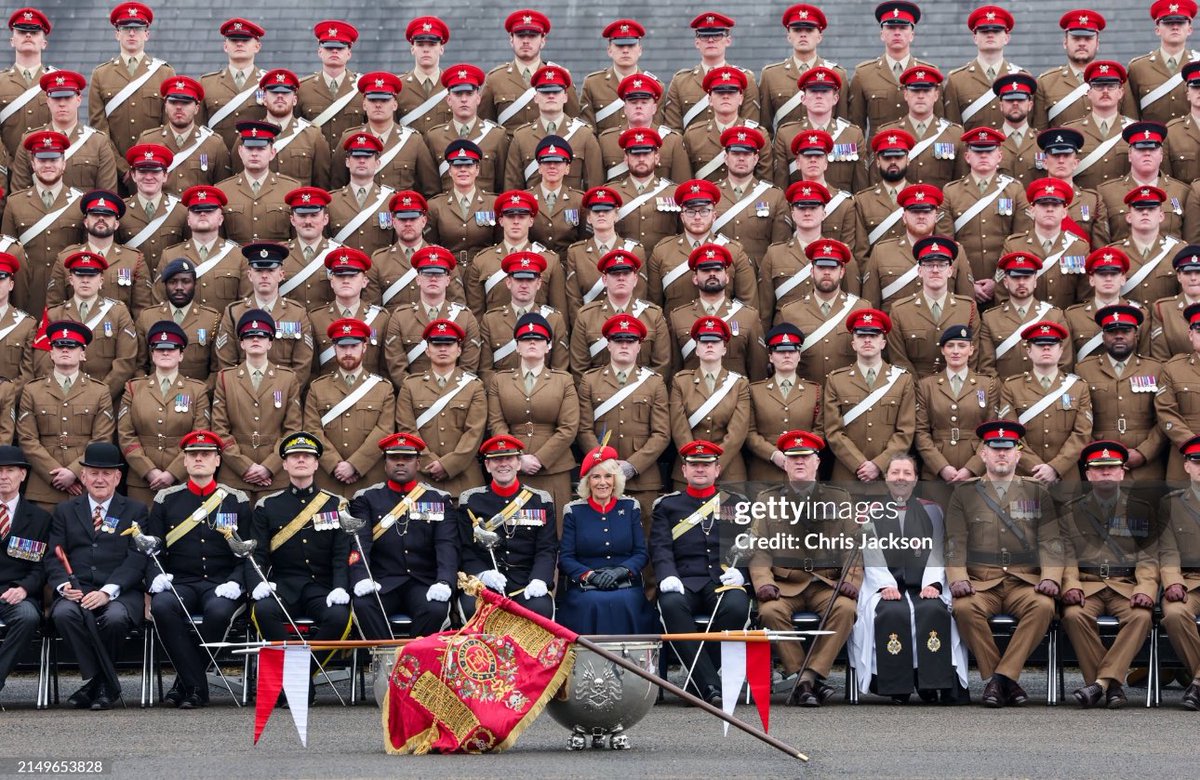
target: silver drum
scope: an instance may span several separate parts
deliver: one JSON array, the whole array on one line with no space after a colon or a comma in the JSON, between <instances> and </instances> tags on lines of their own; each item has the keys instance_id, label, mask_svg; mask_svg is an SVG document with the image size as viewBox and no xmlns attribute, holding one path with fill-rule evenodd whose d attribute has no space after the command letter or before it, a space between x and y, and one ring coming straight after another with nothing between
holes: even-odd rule
<instances>
[{"instance_id":1,"label":"silver drum","mask_svg":"<svg viewBox=\"0 0 1200 780\"><path fill-rule=\"evenodd\" d=\"M371 669L373 692L377 706L382 707L385 696L388 690L388 681L395 664L398 655L403 647L371 647Z\"/></svg>"},{"instance_id":2,"label":"silver drum","mask_svg":"<svg viewBox=\"0 0 1200 780\"><path fill-rule=\"evenodd\" d=\"M547 710L554 719L572 732L568 747L572 750L584 749L590 737L592 747L603 747L606 738L613 749L628 749L630 745L626 732L647 714L657 699L657 686L591 651L576 644L576 656L571 675L553 699L549 700ZM661 641L601 643L603 648L630 661L650 673L657 674Z\"/></svg>"}]
</instances>

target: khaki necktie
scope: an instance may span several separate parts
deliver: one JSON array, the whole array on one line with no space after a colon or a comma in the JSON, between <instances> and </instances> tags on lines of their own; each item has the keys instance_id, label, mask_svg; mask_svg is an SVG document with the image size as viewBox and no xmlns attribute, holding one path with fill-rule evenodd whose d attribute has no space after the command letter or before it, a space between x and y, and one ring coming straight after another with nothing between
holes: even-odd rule
<instances>
[{"instance_id":1,"label":"khaki necktie","mask_svg":"<svg viewBox=\"0 0 1200 780\"><path fill-rule=\"evenodd\" d=\"M200 258L202 262L207 260L209 253L209 248L202 246L197 246L197 253Z\"/></svg>"},{"instance_id":2,"label":"khaki necktie","mask_svg":"<svg viewBox=\"0 0 1200 780\"><path fill-rule=\"evenodd\" d=\"M356 380L356 375L352 374L348 374L350 375L346 375L345 379L347 386L351 387L355 384Z\"/></svg>"},{"instance_id":3,"label":"khaki necktie","mask_svg":"<svg viewBox=\"0 0 1200 780\"><path fill-rule=\"evenodd\" d=\"M145 203L144 209L147 219L152 219L156 211L156 207L154 203L149 201Z\"/></svg>"},{"instance_id":4,"label":"khaki necktie","mask_svg":"<svg viewBox=\"0 0 1200 780\"><path fill-rule=\"evenodd\" d=\"M930 305L931 314L935 322L940 322L942 314L942 309L941 305L935 302Z\"/></svg>"},{"instance_id":5,"label":"khaki necktie","mask_svg":"<svg viewBox=\"0 0 1200 780\"><path fill-rule=\"evenodd\" d=\"M623 371L618 371L616 374L616 379L619 385L624 386L627 381L627 372Z\"/></svg>"},{"instance_id":6,"label":"khaki necktie","mask_svg":"<svg viewBox=\"0 0 1200 780\"><path fill-rule=\"evenodd\" d=\"M1178 62L1176 58L1170 56L1166 62L1167 69L1173 74L1175 73L1178 67Z\"/></svg>"},{"instance_id":7,"label":"khaki necktie","mask_svg":"<svg viewBox=\"0 0 1200 780\"><path fill-rule=\"evenodd\" d=\"M525 390L527 394L531 394L535 385L536 377L532 371L527 371L524 376Z\"/></svg>"},{"instance_id":8,"label":"khaki necktie","mask_svg":"<svg viewBox=\"0 0 1200 780\"><path fill-rule=\"evenodd\" d=\"M81 321L86 322L90 307L88 303L79 303L79 315Z\"/></svg>"},{"instance_id":9,"label":"khaki necktie","mask_svg":"<svg viewBox=\"0 0 1200 780\"><path fill-rule=\"evenodd\" d=\"M102 506L96 506L93 512L93 518L94 531L99 531L104 518Z\"/></svg>"},{"instance_id":10,"label":"khaki necktie","mask_svg":"<svg viewBox=\"0 0 1200 780\"><path fill-rule=\"evenodd\" d=\"M258 195L260 190L261 184L256 181L251 181L251 187L252 193L256 196Z\"/></svg>"},{"instance_id":11,"label":"khaki necktie","mask_svg":"<svg viewBox=\"0 0 1200 780\"><path fill-rule=\"evenodd\" d=\"M1040 382L1043 390L1049 390L1052 383L1050 378L1046 377L1041 377Z\"/></svg>"},{"instance_id":12,"label":"khaki necktie","mask_svg":"<svg viewBox=\"0 0 1200 780\"><path fill-rule=\"evenodd\" d=\"M11 522L7 504L3 503L0 503L0 539L5 539L8 537L11 525Z\"/></svg>"},{"instance_id":13,"label":"khaki necktie","mask_svg":"<svg viewBox=\"0 0 1200 780\"><path fill-rule=\"evenodd\" d=\"M458 130L458 138L464 138L468 137L470 130L469 126L465 125L459 125Z\"/></svg>"},{"instance_id":14,"label":"khaki necktie","mask_svg":"<svg viewBox=\"0 0 1200 780\"><path fill-rule=\"evenodd\" d=\"M545 197L546 197L546 203L548 208L553 209L555 205L558 196L554 193L547 193Z\"/></svg>"},{"instance_id":15,"label":"khaki necktie","mask_svg":"<svg viewBox=\"0 0 1200 780\"><path fill-rule=\"evenodd\" d=\"M463 196L460 201L460 211L461 215L464 220L468 218L471 210L471 200L467 197Z\"/></svg>"},{"instance_id":16,"label":"khaki necktie","mask_svg":"<svg viewBox=\"0 0 1200 780\"><path fill-rule=\"evenodd\" d=\"M235 71L233 76L235 84L238 89L241 89L244 85L246 78L245 74L240 71Z\"/></svg>"},{"instance_id":17,"label":"khaki necktie","mask_svg":"<svg viewBox=\"0 0 1200 780\"><path fill-rule=\"evenodd\" d=\"M176 145L179 149L183 149L187 142L191 139L186 135L175 135Z\"/></svg>"},{"instance_id":18,"label":"khaki necktie","mask_svg":"<svg viewBox=\"0 0 1200 780\"><path fill-rule=\"evenodd\" d=\"M1042 245L1043 251L1049 253L1053 245L1053 241L1049 240L1043 240Z\"/></svg>"},{"instance_id":19,"label":"khaki necktie","mask_svg":"<svg viewBox=\"0 0 1200 780\"><path fill-rule=\"evenodd\" d=\"M33 76L32 71L27 69L22 71L22 74L25 80L27 85L31 85L33 81Z\"/></svg>"},{"instance_id":20,"label":"khaki necktie","mask_svg":"<svg viewBox=\"0 0 1200 780\"><path fill-rule=\"evenodd\" d=\"M822 302L820 305L820 310L823 317L828 317L831 312L831 304L827 302Z\"/></svg>"},{"instance_id":21,"label":"khaki necktie","mask_svg":"<svg viewBox=\"0 0 1200 780\"><path fill-rule=\"evenodd\" d=\"M988 187L988 181L980 181L978 184L979 194L986 194Z\"/></svg>"},{"instance_id":22,"label":"khaki necktie","mask_svg":"<svg viewBox=\"0 0 1200 780\"><path fill-rule=\"evenodd\" d=\"M914 128L916 135L917 139L922 139L927 129L927 126L925 122L918 122Z\"/></svg>"},{"instance_id":23,"label":"khaki necktie","mask_svg":"<svg viewBox=\"0 0 1200 780\"><path fill-rule=\"evenodd\" d=\"M1016 311L1019 317L1024 318L1026 315L1028 307L1017 307Z\"/></svg>"},{"instance_id":24,"label":"khaki necktie","mask_svg":"<svg viewBox=\"0 0 1200 780\"><path fill-rule=\"evenodd\" d=\"M740 199L742 196L745 188L738 186L733 187L733 191L735 198Z\"/></svg>"},{"instance_id":25,"label":"khaki necktie","mask_svg":"<svg viewBox=\"0 0 1200 780\"><path fill-rule=\"evenodd\" d=\"M72 386L72 381L69 377L62 380L62 389L64 393L69 393Z\"/></svg>"},{"instance_id":26,"label":"khaki necktie","mask_svg":"<svg viewBox=\"0 0 1200 780\"><path fill-rule=\"evenodd\" d=\"M523 81L527 86L530 82L531 78L531 70L527 68L521 68L521 76Z\"/></svg>"},{"instance_id":27,"label":"khaki necktie","mask_svg":"<svg viewBox=\"0 0 1200 780\"><path fill-rule=\"evenodd\" d=\"M990 67L986 70L986 76L990 82L996 78L996 70L994 66Z\"/></svg>"},{"instance_id":28,"label":"khaki necktie","mask_svg":"<svg viewBox=\"0 0 1200 780\"><path fill-rule=\"evenodd\" d=\"M366 187L359 187L356 193L356 198L359 206L363 206L367 193Z\"/></svg>"},{"instance_id":29,"label":"khaki necktie","mask_svg":"<svg viewBox=\"0 0 1200 780\"><path fill-rule=\"evenodd\" d=\"M302 252L303 256L306 261L310 260L314 257L315 253L315 248L308 246L304 246Z\"/></svg>"},{"instance_id":30,"label":"khaki necktie","mask_svg":"<svg viewBox=\"0 0 1200 780\"><path fill-rule=\"evenodd\" d=\"M518 320L530 311L527 308L518 306L514 308L515 315Z\"/></svg>"},{"instance_id":31,"label":"khaki necktie","mask_svg":"<svg viewBox=\"0 0 1200 780\"><path fill-rule=\"evenodd\" d=\"M331 94L336 95L338 91L339 85L338 80L334 79L329 82L329 89Z\"/></svg>"},{"instance_id":32,"label":"khaki necktie","mask_svg":"<svg viewBox=\"0 0 1200 780\"><path fill-rule=\"evenodd\" d=\"M1018 130L1013 132L1011 136L1014 142L1014 146L1019 149L1023 142L1023 131Z\"/></svg>"},{"instance_id":33,"label":"khaki necktie","mask_svg":"<svg viewBox=\"0 0 1200 780\"><path fill-rule=\"evenodd\" d=\"M866 374L865 380L869 388L873 388L876 378L876 371L873 369L869 369Z\"/></svg>"},{"instance_id":34,"label":"khaki necktie","mask_svg":"<svg viewBox=\"0 0 1200 780\"><path fill-rule=\"evenodd\" d=\"M900 76L903 72L903 67L901 63L897 62L892 67L892 71L898 82Z\"/></svg>"},{"instance_id":35,"label":"khaki necktie","mask_svg":"<svg viewBox=\"0 0 1200 780\"><path fill-rule=\"evenodd\" d=\"M554 134L556 129L556 122L549 122L546 124L547 134L549 135Z\"/></svg>"},{"instance_id":36,"label":"khaki necktie","mask_svg":"<svg viewBox=\"0 0 1200 780\"><path fill-rule=\"evenodd\" d=\"M780 384L780 389L782 397L786 400L792 388L792 384L791 380L783 380Z\"/></svg>"},{"instance_id":37,"label":"khaki necktie","mask_svg":"<svg viewBox=\"0 0 1200 780\"><path fill-rule=\"evenodd\" d=\"M134 58L130 58L127 63L127 70L129 75L132 76L137 72L138 66L138 60Z\"/></svg>"},{"instance_id":38,"label":"khaki necktie","mask_svg":"<svg viewBox=\"0 0 1200 780\"><path fill-rule=\"evenodd\" d=\"M160 380L160 387L161 395L165 398L168 394L171 387L171 383L169 379L165 378Z\"/></svg>"},{"instance_id":39,"label":"khaki necktie","mask_svg":"<svg viewBox=\"0 0 1200 780\"><path fill-rule=\"evenodd\" d=\"M1102 137L1107 137L1109 130L1109 122L1106 120L1102 120L1099 124L1100 131Z\"/></svg>"},{"instance_id":40,"label":"khaki necktie","mask_svg":"<svg viewBox=\"0 0 1200 780\"><path fill-rule=\"evenodd\" d=\"M46 209L50 209L53 204L54 200L54 194L47 190L42 191L42 200Z\"/></svg>"},{"instance_id":41,"label":"khaki necktie","mask_svg":"<svg viewBox=\"0 0 1200 780\"><path fill-rule=\"evenodd\" d=\"M436 382L439 389L445 388L447 381L446 377L437 374L436 378Z\"/></svg>"},{"instance_id":42,"label":"khaki necktie","mask_svg":"<svg viewBox=\"0 0 1200 780\"><path fill-rule=\"evenodd\" d=\"M952 376L950 381L952 392L956 397L960 395L963 384L962 378L958 375Z\"/></svg>"},{"instance_id":43,"label":"khaki necktie","mask_svg":"<svg viewBox=\"0 0 1200 780\"><path fill-rule=\"evenodd\" d=\"M439 307L432 306L427 309L428 319L431 321L437 319L439 311Z\"/></svg>"},{"instance_id":44,"label":"khaki necktie","mask_svg":"<svg viewBox=\"0 0 1200 780\"><path fill-rule=\"evenodd\" d=\"M173 309L173 321L177 324L181 324L185 317L184 310L175 308L177 309Z\"/></svg>"},{"instance_id":45,"label":"khaki necktie","mask_svg":"<svg viewBox=\"0 0 1200 780\"><path fill-rule=\"evenodd\" d=\"M710 373L705 373L705 379L709 394L715 391L716 384L716 380L715 376Z\"/></svg>"},{"instance_id":46,"label":"khaki necktie","mask_svg":"<svg viewBox=\"0 0 1200 780\"><path fill-rule=\"evenodd\" d=\"M1122 361L1114 364L1114 372L1119 379L1122 375L1126 364Z\"/></svg>"},{"instance_id":47,"label":"khaki necktie","mask_svg":"<svg viewBox=\"0 0 1200 780\"><path fill-rule=\"evenodd\" d=\"M252 385L255 390L259 389L263 376L262 371L257 369L252 372L251 378Z\"/></svg>"},{"instance_id":48,"label":"khaki necktie","mask_svg":"<svg viewBox=\"0 0 1200 780\"><path fill-rule=\"evenodd\" d=\"M1004 502L1006 494L1006 489L997 487L995 492L1000 502Z\"/></svg>"}]
</instances>

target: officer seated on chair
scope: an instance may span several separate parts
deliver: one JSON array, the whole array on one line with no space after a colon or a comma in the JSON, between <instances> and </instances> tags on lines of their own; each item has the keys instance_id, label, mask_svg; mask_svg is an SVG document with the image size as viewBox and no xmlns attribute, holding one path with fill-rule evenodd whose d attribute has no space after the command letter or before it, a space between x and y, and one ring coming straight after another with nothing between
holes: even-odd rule
<instances>
[{"instance_id":1,"label":"officer seated on chair","mask_svg":"<svg viewBox=\"0 0 1200 780\"><path fill-rule=\"evenodd\" d=\"M254 622L265 640L285 640L294 619L301 617L312 619L317 627L306 637L313 641L345 639L350 624L349 567L350 537L340 529L339 513L342 497L317 489L314 483L323 447L313 434L302 431L285 436L279 443L278 451L289 479L289 487L258 500L253 513L253 536L257 543L253 553L260 567L271 580L259 580L252 590Z\"/></svg>"},{"instance_id":2,"label":"officer seated on chair","mask_svg":"<svg viewBox=\"0 0 1200 780\"><path fill-rule=\"evenodd\" d=\"M177 673L176 680L162 701L167 705L187 710L207 705L210 696L207 678L208 656L202 651L189 624L194 616L204 618L199 631L207 643L223 640L235 615L243 608L246 578L246 563L234 555L223 535L225 531L249 533L252 512L247 494L216 481L214 477L220 467L223 441L212 431L194 430L179 441L188 481L159 491L152 506L146 532L163 540L164 548L157 556L163 570L150 561L147 568L148 589L151 596L151 614L160 638Z\"/></svg>"},{"instance_id":3,"label":"officer seated on chair","mask_svg":"<svg viewBox=\"0 0 1200 780\"><path fill-rule=\"evenodd\" d=\"M485 441L479 449L492 480L488 485L464 491L459 497L459 524L462 543L462 570L480 579L489 590L517 599L518 604L546 617L553 617L553 603L548 584L553 582L558 550L556 511L553 500L548 492L522 484L518 479L521 453L525 448L521 440L509 435L496 435ZM464 595L461 599L462 616L469 618L475 611L474 599Z\"/></svg>"},{"instance_id":4,"label":"officer seated on chair","mask_svg":"<svg viewBox=\"0 0 1200 780\"><path fill-rule=\"evenodd\" d=\"M350 503L350 514L368 522L358 533L367 559L363 562L357 549L351 553L351 578L354 582L353 612L365 639L385 639L390 637L389 616L403 612L411 618L411 636L424 636L441 631L448 617L450 599L459 566L459 531L452 496L418 480L419 458L426 445L418 436L397 432L377 442L383 454L387 480L357 492Z\"/></svg>"},{"instance_id":5,"label":"officer seated on chair","mask_svg":"<svg viewBox=\"0 0 1200 780\"><path fill-rule=\"evenodd\" d=\"M654 571L659 579L658 609L666 631L674 633L696 632L695 615L709 617L708 631L744 629L748 620L749 598L744 588L746 578L742 568L721 565L740 528L732 523L735 505L747 502L744 496L717 488L716 483L721 471L719 460L724 451L716 443L695 439L679 448L686 489L661 496L653 505L650 546ZM699 642L675 642L673 647L700 696L710 703L719 701L721 693L717 667L707 653L701 653Z\"/></svg>"}]
</instances>

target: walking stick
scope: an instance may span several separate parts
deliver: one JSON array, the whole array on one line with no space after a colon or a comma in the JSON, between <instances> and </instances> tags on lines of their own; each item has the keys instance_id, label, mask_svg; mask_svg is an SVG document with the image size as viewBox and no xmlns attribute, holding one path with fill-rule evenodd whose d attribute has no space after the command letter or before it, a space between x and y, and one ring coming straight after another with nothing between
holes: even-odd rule
<instances>
[{"instance_id":1,"label":"walking stick","mask_svg":"<svg viewBox=\"0 0 1200 780\"><path fill-rule=\"evenodd\" d=\"M378 585L370 568L362 542L357 532L367 524L366 520L355 517L347 510L344 502L339 508L339 525L342 530L350 535L354 541L369 580L374 584ZM381 598L378 587L372 587L373 592L391 639L395 640L396 638L391 628L390 620Z\"/></svg>"},{"instance_id":2,"label":"walking stick","mask_svg":"<svg viewBox=\"0 0 1200 780\"><path fill-rule=\"evenodd\" d=\"M83 607L80 602L80 608L84 617L84 622L95 647L98 659L100 663L105 683L115 695L120 696L121 687L115 666L108 653L100 634L97 620L93 611ZM73 570L65 551L62 546L56 546L54 551L56 556L65 568L70 586L76 590L82 590Z\"/></svg>"},{"instance_id":3,"label":"walking stick","mask_svg":"<svg viewBox=\"0 0 1200 780\"><path fill-rule=\"evenodd\" d=\"M134 543L138 550L149 556L163 575L167 574L158 556L162 548L162 540L155 536L143 534L138 523L134 521L130 528L123 532L122 535L132 535ZM200 645L207 655L234 701L239 709L242 705L212 652L206 644L206 641L188 610L179 593L171 584L168 588L175 595L184 614L193 631L200 641Z\"/></svg>"}]
</instances>

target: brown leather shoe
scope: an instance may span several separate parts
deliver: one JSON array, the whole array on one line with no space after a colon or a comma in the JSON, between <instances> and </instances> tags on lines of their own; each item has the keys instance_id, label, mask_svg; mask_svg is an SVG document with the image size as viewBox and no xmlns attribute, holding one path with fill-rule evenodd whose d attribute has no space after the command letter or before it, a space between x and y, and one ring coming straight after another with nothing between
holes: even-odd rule
<instances>
[{"instance_id":1,"label":"brown leather shoe","mask_svg":"<svg viewBox=\"0 0 1200 780\"><path fill-rule=\"evenodd\" d=\"M1093 683L1073 691L1073 696L1079 705L1084 708L1091 708L1105 701L1105 690L1097 683Z\"/></svg>"},{"instance_id":2,"label":"brown leather shoe","mask_svg":"<svg viewBox=\"0 0 1200 780\"><path fill-rule=\"evenodd\" d=\"M994 675L985 685L983 691L981 699L985 707L995 708L999 708L1004 706L1006 702L1006 697L1001 679L998 675Z\"/></svg>"},{"instance_id":3,"label":"brown leather shoe","mask_svg":"<svg viewBox=\"0 0 1200 780\"><path fill-rule=\"evenodd\" d=\"M1194 680L1187 686L1184 692L1182 702L1182 706L1186 709L1193 711L1200 711L1200 681Z\"/></svg>"},{"instance_id":4,"label":"brown leather shoe","mask_svg":"<svg viewBox=\"0 0 1200 780\"><path fill-rule=\"evenodd\" d=\"M1106 705L1108 709L1121 709L1127 702L1127 698L1122 686L1114 682L1106 691Z\"/></svg>"},{"instance_id":5,"label":"brown leather shoe","mask_svg":"<svg viewBox=\"0 0 1200 780\"><path fill-rule=\"evenodd\" d=\"M1003 681L1007 698L1010 705L1020 706L1025 704L1028 700L1028 696L1025 690L1014 680L1004 677Z\"/></svg>"},{"instance_id":6,"label":"brown leather shoe","mask_svg":"<svg viewBox=\"0 0 1200 780\"><path fill-rule=\"evenodd\" d=\"M803 681L799 683L796 691L795 700L796 704L803 707L820 707L821 703L818 697L814 692L814 687L812 682L808 681Z\"/></svg>"}]
</instances>

